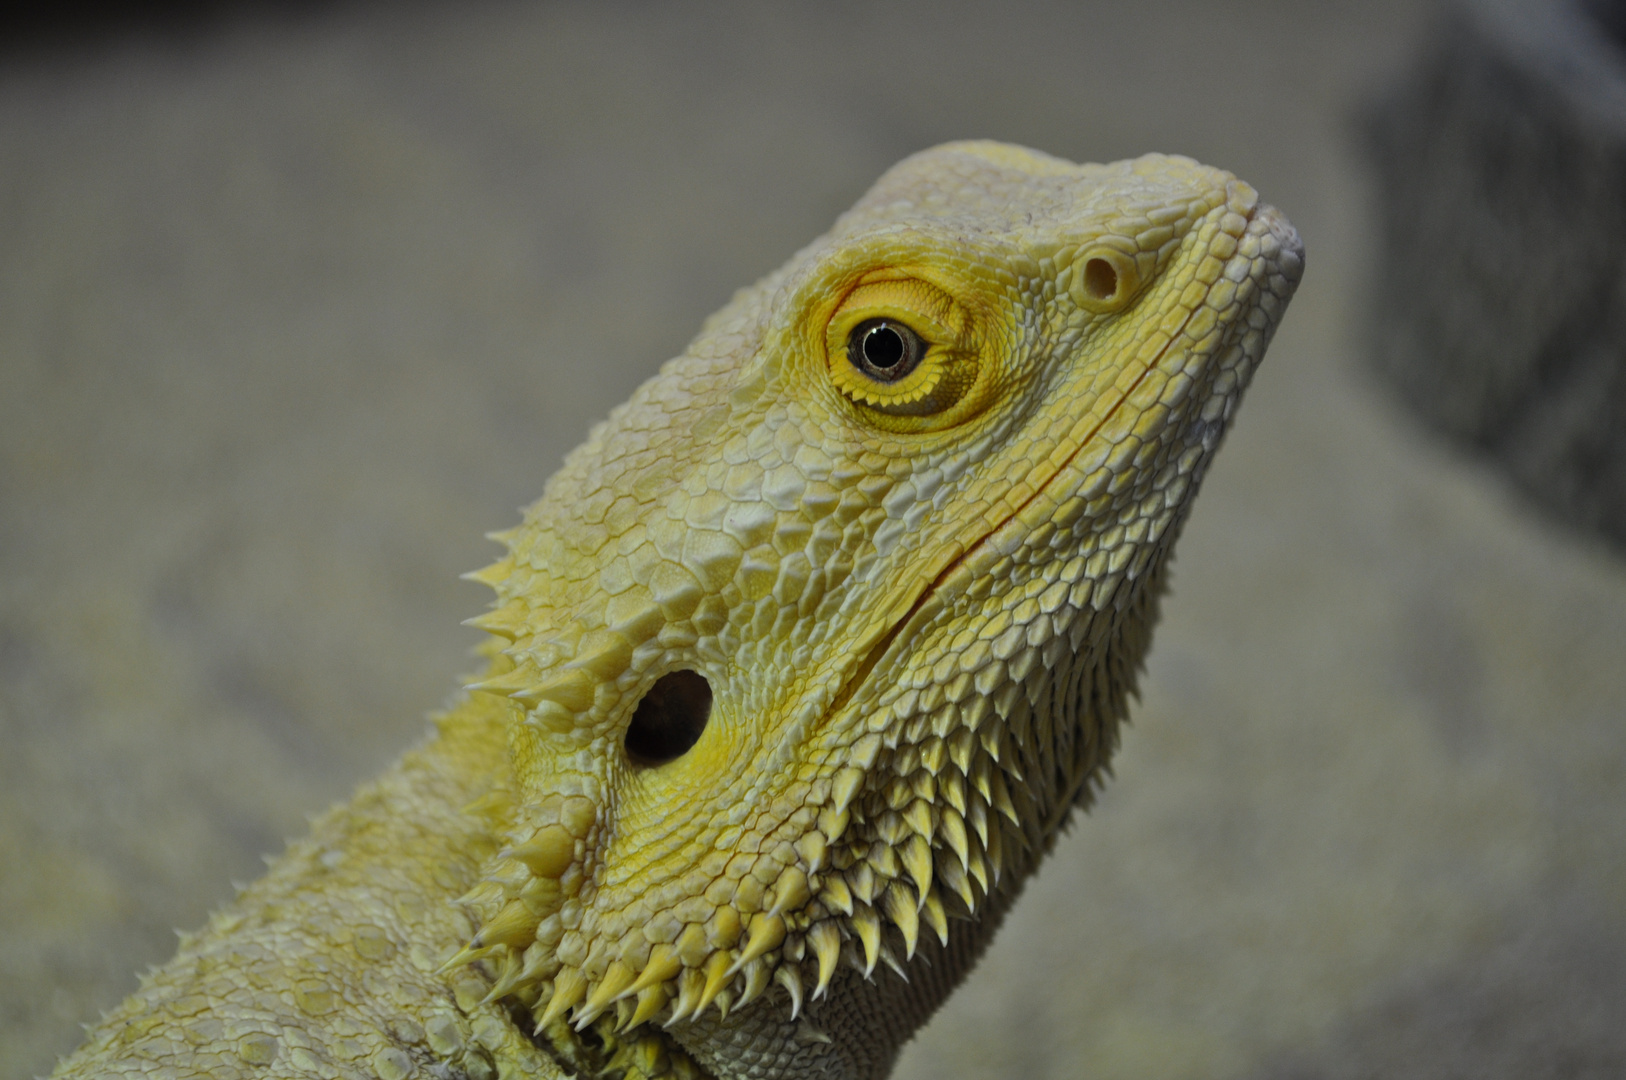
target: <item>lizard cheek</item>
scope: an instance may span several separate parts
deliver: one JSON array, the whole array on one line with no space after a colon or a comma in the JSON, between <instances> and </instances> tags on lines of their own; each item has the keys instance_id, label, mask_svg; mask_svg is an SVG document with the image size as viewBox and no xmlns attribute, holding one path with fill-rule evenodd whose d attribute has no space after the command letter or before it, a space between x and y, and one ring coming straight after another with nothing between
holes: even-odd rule
<instances>
[{"instance_id":1,"label":"lizard cheek","mask_svg":"<svg viewBox=\"0 0 1626 1080\"><path fill-rule=\"evenodd\" d=\"M625 751L636 766L656 766L666 764L683 756L694 746L704 731L712 709L713 696L708 680L692 670L681 670L659 677L636 708L624 738Z\"/></svg>"}]
</instances>

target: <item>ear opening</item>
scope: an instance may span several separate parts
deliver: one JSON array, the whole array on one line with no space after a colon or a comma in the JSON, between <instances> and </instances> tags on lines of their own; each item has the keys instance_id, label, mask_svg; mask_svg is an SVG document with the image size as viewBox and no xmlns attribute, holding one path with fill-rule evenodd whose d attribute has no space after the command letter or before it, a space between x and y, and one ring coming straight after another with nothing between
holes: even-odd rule
<instances>
[{"instance_id":1,"label":"ear opening","mask_svg":"<svg viewBox=\"0 0 1626 1080\"><path fill-rule=\"evenodd\" d=\"M693 670L680 670L663 675L654 683L635 709L624 738L624 746L629 757L635 764L645 766L663 765L682 757L695 745L706 727L714 699L708 681Z\"/></svg>"}]
</instances>

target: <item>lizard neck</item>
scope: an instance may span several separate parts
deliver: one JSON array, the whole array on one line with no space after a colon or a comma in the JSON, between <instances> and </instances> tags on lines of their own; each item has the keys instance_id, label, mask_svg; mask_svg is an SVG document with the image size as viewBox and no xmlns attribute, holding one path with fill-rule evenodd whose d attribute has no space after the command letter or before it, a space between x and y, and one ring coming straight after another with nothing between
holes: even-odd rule
<instances>
[{"instance_id":1,"label":"lizard neck","mask_svg":"<svg viewBox=\"0 0 1626 1080\"><path fill-rule=\"evenodd\" d=\"M499 1005L482 1003L489 984L467 968L444 976L437 971L473 929L454 901L473 884L496 844L486 821L463 811L509 769L502 721L475 696L439 721L439 732L345 804L319 817L308 837L293 843L268 874L213 916L206 930L184 937L177 957L147 978L61 1071L63 1075L99 1075L141 1059L180 1076L235 1075L253 1065L260 1076L309 1075L335 1069L341 1074L403 1078L439 1064L471 1077L490 1077L516 1066L529 1075L558 1075L551 1063L507 1018Z\"/></svg>"}]
</instances>

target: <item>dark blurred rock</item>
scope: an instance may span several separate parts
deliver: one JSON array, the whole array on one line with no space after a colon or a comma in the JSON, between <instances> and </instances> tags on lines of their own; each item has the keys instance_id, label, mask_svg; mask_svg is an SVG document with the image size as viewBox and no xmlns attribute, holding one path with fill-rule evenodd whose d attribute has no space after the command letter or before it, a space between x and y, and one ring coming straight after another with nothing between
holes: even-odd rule
<instances>
[{"instance_id":1,"label":"dark blurred rock","mask_svg":"<svg viewBox=\"0 0 1626 1080\"><path fill-rule=\"evenodd\" d=\"M1374 112L1370 128L1381 196L1381 236L1373 327L1376 363L1417 410L1434 426L1491 454L1533 498L1565 519L1626 546L1626 47L1626 5L1617 0L1461 0L1448 9L1415 71Z\"/></svg>"},{"instance_id":2,"label":"dark blurred rock","mask_svg":"<svg viewBox=\"0 0 1626 1080\"><path fill-rule=\"evenodd\" d=\"M0 12L0 60L44 51L54 53L80 51L134 36L153 36L168 39L187 39L202 36L223 25L249 20L271 21L302 16L320 9L335 6L335 0L153 0L149 2L119 3L112 0L69 0L58 3L26 5Z\"/></svg>"}]
</instances>

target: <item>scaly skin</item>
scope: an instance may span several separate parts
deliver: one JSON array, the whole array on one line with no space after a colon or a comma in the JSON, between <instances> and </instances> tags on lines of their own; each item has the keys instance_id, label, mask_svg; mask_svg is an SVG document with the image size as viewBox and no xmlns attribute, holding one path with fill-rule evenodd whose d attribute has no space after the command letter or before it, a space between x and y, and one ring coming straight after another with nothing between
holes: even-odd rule
<instances>
[{"instance_id":1,"label":"scaly skin","mask_svg":"<svg viewBox=\"0 0 1626 1080\"><path fill-rule=\"evenodd\" d=\"M1302 250L1290 225L1231 175L1176 157L1079 167L1015 147L968 142L921 153L896 166L827 234L709 320L694 343L589 435L510 535L504 559L475 577L495 587L489 669L425 744L324 819L98 1027L57 1076L549 1076L884 1077L902 1044L965 974L1069 814L1088 803L1110 753L1151 634L1168 555L1209 460L1301 274ZM891 364L914 332L924 353Z\"/></svg>"}]
</instances>

